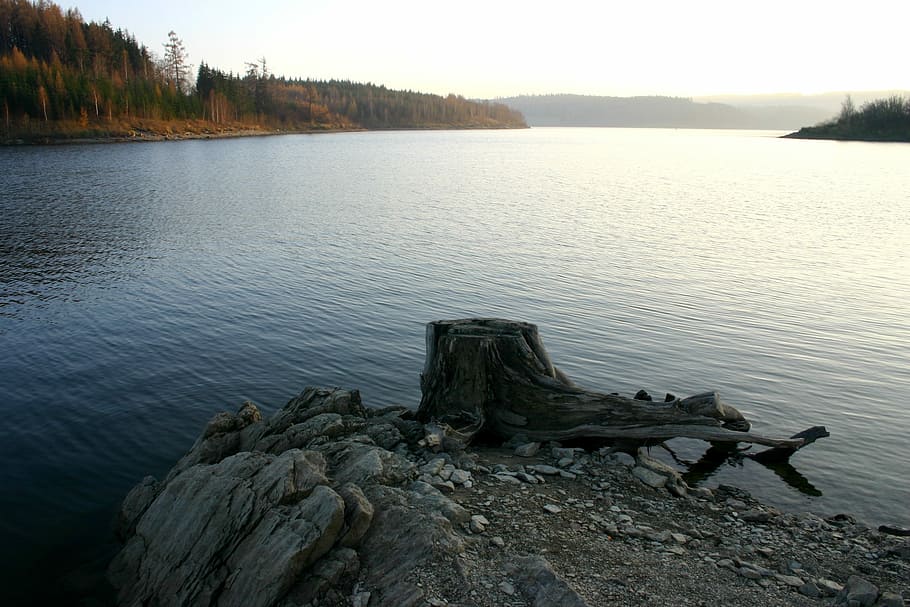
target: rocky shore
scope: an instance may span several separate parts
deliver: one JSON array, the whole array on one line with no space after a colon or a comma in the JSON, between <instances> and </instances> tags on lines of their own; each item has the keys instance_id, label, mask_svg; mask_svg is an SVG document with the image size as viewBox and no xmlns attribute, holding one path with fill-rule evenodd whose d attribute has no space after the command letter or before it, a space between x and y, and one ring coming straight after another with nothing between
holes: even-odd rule
<instances>
[{"instance_id":1,"label":"rocky shore","mask_svg":"<svg viewBox=\"0 0 910 607\"><path fill-rule=\"evenodd\" d=\"M910 598L910 540L870 529L846 514L824 519L810 513L784 513L761 504L737 488L722 486L714 490L687 487L675 471L650 458L644 449L632 454L512 440L509 444L461 449L414 419L408 408L366 409L356 391L309 388L266 421L253 403L245 403L236 414L218 413L186 456L160 481L147 476L124 499L116 529L124 545L108 570L120 604L310 607L697 605L821 605L904 606Z\"/></svg>"}]
</instances>

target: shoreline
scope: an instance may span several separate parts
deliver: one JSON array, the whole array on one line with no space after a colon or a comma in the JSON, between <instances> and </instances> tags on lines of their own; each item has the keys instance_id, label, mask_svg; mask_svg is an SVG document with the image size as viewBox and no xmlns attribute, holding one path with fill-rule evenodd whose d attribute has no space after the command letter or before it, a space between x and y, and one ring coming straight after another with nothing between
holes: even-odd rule
<instances>
[{"instance_id":1,"label":"shoreline","mask_svg":"<svg viewBox=\"0 0 910 607\"><path fill-rule=\"evenodd\" d=\"M156 599L164 604L209 604L198 588L221 588L214 594L227 603L313 607L497 606L698 605L811 606L856 604L902 607L910 596L910 540L872 530L845 513L826 518L809 513L784 513L729 485L714 490L680 485L677 473L640 450L635 454L535 443L453 449L427 440L434 434L402 407L364 409L356 391L309 388L266 421L250 402L234 414L217 414L191 449L160 482L148 476L126 496L118 521L118 535L126 543L108 571L123 604ZM247 491L259 497L239 511L223 511ZM233 546L231 560L213 569L219 546ZM292 521L304 521L308 532L298 537ZM236 520L271 521L243 528ZM174 580L165 590L157 580Z\"/></svg>"},{"instance_id":2,"label":"shoreline","mask_svg":"<svg viewBox=\"0 0 910 607\"><path fill-rule=\"evenodd\" d=\"M455 130L459 131L480 130L524 130L532 127L492 126L469 126L439 125L438 126L389 128L375 129L360 127L293 129L232 128L215 131L208 129L197 131L168 132L133 129L131 133L105 136L69 137L62 135L37 135L29 138L11 137L0 139L0 147L21 147L44 146L111 144L199 140L214 140L250 137L263 137L287 135L303 135L366 132L431 131Z\"/></svg>"}]
</instances>

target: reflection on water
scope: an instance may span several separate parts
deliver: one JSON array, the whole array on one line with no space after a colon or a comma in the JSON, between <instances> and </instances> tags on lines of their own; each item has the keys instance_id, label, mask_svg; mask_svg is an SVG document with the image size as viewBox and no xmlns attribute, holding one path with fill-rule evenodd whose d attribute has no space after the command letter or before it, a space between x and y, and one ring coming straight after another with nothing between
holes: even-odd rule
<instances>
[{"instance_id":1,"label":"reflection on water","mask_svg":"<svg viewBox=\"0 0 910 607\"><path fill-rule=\"evenodd\" d=\"M715 389L753 421L755 432L785 437L810 424L825 424L833 435L794 455L791 462L811 483L782 478L750 458L723 460L707 483L734 483L781 507L853 512L870 521L907 526L910 493L901 464L909 459L910 385L910 265L906 243L910 241L910 146L779 140L760 133L604 129L536 129L514 132L361 133L252 139L0 150L0 458L15 465L0 467L0 571L22 581L30 568L46 574L48 561L108 537L106 523L124 493L146 473L161 474L187 449L212 413L253 399L271 412L308 385L360 387L367 405L418 404L425 322L443 318L499 316L537 323L554 363L581 385L603 391L691 394ZM701 442L672 441L681 458L696 462L705 451Z\"/></svg>"}]
</instances>

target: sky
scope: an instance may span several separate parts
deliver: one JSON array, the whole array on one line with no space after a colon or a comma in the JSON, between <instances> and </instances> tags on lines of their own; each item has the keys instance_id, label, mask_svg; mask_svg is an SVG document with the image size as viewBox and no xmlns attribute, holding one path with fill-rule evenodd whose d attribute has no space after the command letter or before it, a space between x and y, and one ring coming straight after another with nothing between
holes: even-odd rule
<instances>
[{"instance_id":1,"label":"sky","mask_svg":"<svg viewBox=\"0 0 910 607\"><path fill-rule=\"evenodd\" d=\"M86 20L102 21L108 17L114 27L127 30L160 57L170 29L182 39L194 67L203 61L224 71L245 72L245 63L264 57L272 73L290 77L349 80L437 94L457 93L470 98L492 98L526 94L566 93L623 96L642 95L699 96L729 94L802 93L878 90L910 90L910 50L905 29L910 19L910 0L874 0L846 3L839 0L706 0L496 1L385 0L332 2L325 0L163 0L136 2L129 0L57 1L64 8L78 8Z\"/></svg>"}]
</instances>

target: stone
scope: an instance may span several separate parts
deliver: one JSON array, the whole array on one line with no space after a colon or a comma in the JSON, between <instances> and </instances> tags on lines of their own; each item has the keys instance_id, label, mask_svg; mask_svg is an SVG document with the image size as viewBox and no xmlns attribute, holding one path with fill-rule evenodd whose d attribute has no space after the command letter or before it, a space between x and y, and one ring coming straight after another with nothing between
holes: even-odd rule
<instances>
[{"instance_id":1,"label":"stone","mask_svg":"<svg viewBox=\"0 0 910 607\"><path fill-rule=\"evenodd\" d=\"M743 511L740 515L740 519L747 522L758 523L767 523L771 518L771 514L765 511L756 509Z\"/></svg>"},{"instance_id":2,"label":"stone","mask_svg":"<svg viewBox=\"0 0 910 607\"><path fill-rule=\"evenodd\" d=\"M834 581L824 578L820 578L814 581L816 585L824 596L834 596L843 589L842 585Z\"/></svg>"},{"instance_id":3,"label":"stone","mask_svg":"<svg viewBox=\"0 0 910 607\"><path fill-rule=\"evenodd\" d=\"M513 585L507 581L504 581L499 584L499 589L505 594L510 596L514 595L516 591Z\"/></svg>"},{"instance_id":4,"label":"stone","mask_svg":"<svg viewBox=\"0 0 910 607\"><path fill-rule=\"evenodd\" d=\"M534 473L538 474L551 476L560 474L560 470L557 468L549 465L539 464L537 465L532 465L526 466L526 469Z\"/></svg>"},{"instance_id":5,"label":"stone","mask_svg":"<svg viewBox=\"0 0 910 607\"><path fill-rule=\"evenodd\" d=\"M562 512L562 508L554 504L545 504L543 507L544 510L552 514L557 514Z\"/></svg>"},{"instance_id":6,"label":"stone","mask_svg":"<svg viewBox=\"0 0 910 607\"><path fill-rule=\"evenodd\" d=\"M501 548L505 546L505 542L502 537L498 536L493 536L490 540L491 545Z\"/></svg>"},{"instance_id":7,"label":"stone","mask_svg":"<svg viewBox=\"0 0 910 607\"><path fill-rule=\"evenodd\" d=\"M762 578L761 573L754 569L747 567L740 567L737 572L742 576L748 579L757 580Z\"/></svg>"},{"instance_id":8,"label":"stone","mask_svg":"<svg viewBox=\"0 0 910 607\"><path fill-rule=\"evenodd\" d=\"M469 481L472 477L470 472L460 469L454 469L451 474L449 480L458 485L463 485Z\"/></svg>"},{"instance_id":9,"label":"stone","mask_svg":"<svg viewBox=\"0 0 910 607\"><path fill-rule=\"evenodd\" d=\"M443 493L449 494L454 493L455 489L455 484L448 480L443 480L438 477L434 477L433 482L429 483L434 487Z\"/></svg>"},{"instance_id":10,"label":"stone","mask_svg":"<svg viewBox=\"0 0 910 607\"><path fill-rule=\"evenodd\" d=\"M798 588L798 592L802 594L811 598L819 598L821 595L821 591L814 583L810 582L806 582Z\"/></svg>"},{"instance_id":11,"label":"stone","mask_svg":"<svg viewBox=\"0 0 910 607\"><path fill-rule=\"evenodd\" d=\"M632 475L648 486L655 488L661 488L665 486L667 482L668 478L648 468L641 466L637 466L632 469Z\"/></svg>"},{"instance_id":12,"label":"stone","mask_svg":"<svg viewBox=\"0 0 910 607\"><path fill-rule=\"evenodd\" d=\"M801 578L796 576L777 573L773 576L779 581L790 587L798 588L804 584L804 580Z\"/></svg>"},{"instance_id":13,"label":"stone","mask_svg":"<svg viewBox=\"0 0 910 607\"><path fill-rule=\"evenodd\" d=\"M517 446L514 451L515 455L522 457L532 457L538 453L540 449L541 445L539 442L530 442Z\"/></svg>"},{"instance_id":14,"label":"stone","mask_svg":"<svg viewBox=\"0 0 910 607\"><path fill-rule=\"evenodd\" d=\"M496 479L507 483L514 484L521 484L521 481L513 475L509 475L500 473L492 475Z\"/></svg>"},{"instance_id":15,"label":"stone","mask_svg":"<svg viewBox=\"0 0 910 607\"><path fill-rule=\"evenodd\" d=\"M904 607L905 603L902 595L891 592L883 592L875 606L877 607Z\"/></svg>"},{"instance_id":16,"label":"stone","mask_svg":"<svg viewBox=\"0 0 910 607\"><path fill-rule=\"evenodd\" d=\"M515 477L524 482L530 484L537 484L541 481L535 476L525 472L517 472Z\"/></svg>"},{"instance_id":17,"label":"stone","mask_svg":"<svg viewBox=\"0 0 910 607\"><path fill-rule=\"evenodd\" d=\"M587 603L556 573L545 559L539 556L524 556L513 559L506 567L507 572L512 576L514 583L531 605L539 607L550 606L571 607L588 607Z\"/></svg>"},{"instance_id":18,"label":"stone","mask_svg":"<svg viewBox=\"0 0 910 607\"><path fill-rule=\"evenodd\" d=\"M481 533L485 531L486 527L490 524L488 520L482 515L472 515L470 521L470 530L474 533Z\"/></svg>"},{"instance_id":19,"label":"stone","mask_svg":"<svg viewBox=\"0 0 910 607\"><path fill-rule=\"evenodd\" d=\"M834 599L834 605L848 605L854 602L861 607L872 607L875 603L879 594L879 589L865 579L855 575L848 577L847 583Z\"/></svg>"},{"instance_id":20,"label":"stone","mask_svg":"<svg viewBox=\"0 0 910 607\"><path fill-rule=\"evenodd\" d=\"M326 485L324 458L320 454L293 449L278 456L243 451L212 465L197 464L187 469L166 484L135 525L135 533L112 563L108 573L122 603L153 603L161 605L208 604L209 597L217 594L221 600L258 607L269 606L285 594L301 571L327 552L340 536L344 523L344 500ZM226 552L231 556L225 561L221 555Z\"/></svg>"},{"instance_id":21,"label":"stone","mask_svg":"<svg viewBox=\"0 0 910 607\"><path fill-rule=\"evenodd\" d=\"M576 450L573 448L553 447L551 451L553 458L560 460L571 460L573 463L575 459L575 454Z\"/></svg>"},{"instance_id":22,"label":"stone","mask_svg":"<svg viewBox=\"0 0 910 607\"><path fill-rule=\"evenodd\" d=\"M624 466L630 468L634 467L636 465L636 461L634 457L628 453L622 452L615 452L610 457L613 463Z\"/></svg>"},{"instance_id":23,"label":"stone","mask_svg":"<svg viewBox=\"0 0 910 607\"><path fill-rule=\"evenodd\" d=\"M345 527L339 540L339 545L346 547L356 547L369 528L373 517L374 511L373 507L358 486L353 484L347 484L340 487L338 491L344 502L344 513Z\"/></svg>"},{"instance_id":24,"label":"stone","mask_svg":"<svg viewBox=\"0 0 910 607\"><path fill-rule=\"evenodd\" d=\"M446 464L446 460L441 457L437 457L420 467L418 472L432 476L438 476L442 469Z\"/></svg>"}]
</instances>

